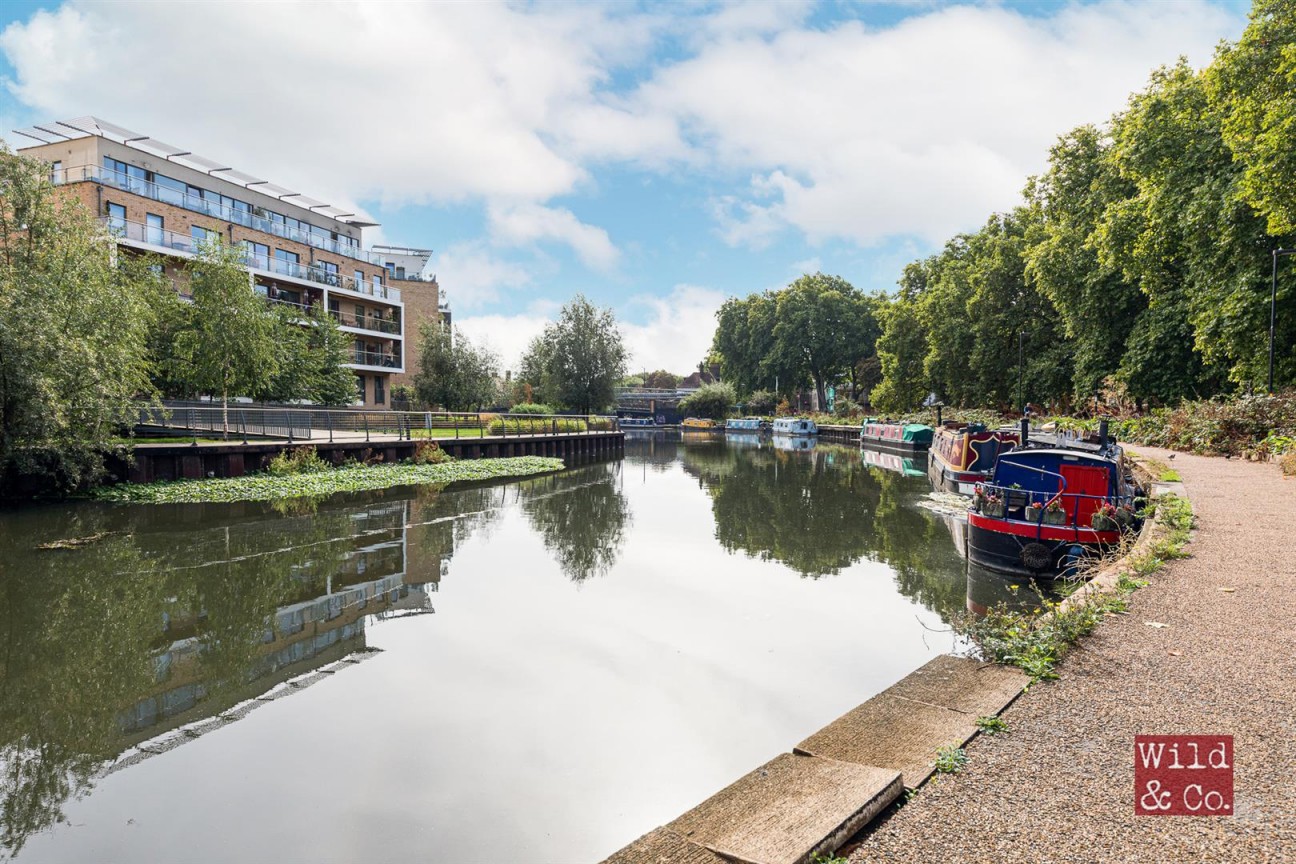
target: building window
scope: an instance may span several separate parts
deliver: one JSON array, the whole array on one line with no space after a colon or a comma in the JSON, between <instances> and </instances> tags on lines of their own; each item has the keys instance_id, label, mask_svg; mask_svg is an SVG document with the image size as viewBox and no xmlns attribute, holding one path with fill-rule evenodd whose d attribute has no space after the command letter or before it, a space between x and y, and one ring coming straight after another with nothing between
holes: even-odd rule
<instances>
[{"instance_id":1,"label":"building window","mask_svg":"<svg viewBox=\"0 0 1296 864\"><path fill-rule=\"evenodd\" d=\"M275 264L274 268L275 272L293 275L298 275L297 271L300 257L297 253L277 248L274 251Z\"/></svg>"},{"instance_id":2,"label":"building window","mask_svg":"<svg viewBox=\"0 0 1296 864\"><path fill-rule=\"evenodd\" d=\"M385 404L385 393L384 378L380 376L374 376L374 403L378 405Z\"/></svg>"},{"instance_id":3,"label":"building window","mask_svg":"<svg viewBox=\"0 0 1296 864\"><path fill-rule=\"evenodd\" d=\"M51 163L50 179L53 184L60 184L64 182L64 180L61 160L56 160Z\"/></svg>"},{"instance_id":4,"label":"building window","mask_svg":"<svg viewBox=\"0 0 1296 864\"><path fill-rule=\"evenodd\" d=\"M356 339L354 342L354 350L355 362L358 364L366 364L366 347L364 341L360 339Z\"/></svg>"},{"instance_id":5,"label":"building window","mask_svg":"<svg viewBox=\"0 0 1296 864\"><path fill-rule=\"evenodd\" d=\"M268 270L270 267L270 250L268 245L247 240L243 240L243 244L245 252L245 261L250 266L259 269Z\"/></svg>"},{"instance_id":6,"label":"building window","mask_svg":"<svg viewBox=\"0 0 1296 864\"><path fill-rule=\"evenodd\" d=\"M353 290L362 291L365 281L364 273L360 270L356 270L354 273L354 279Z\"/></svg>"},{"instance_id":7,"label":"building window","mask_svg":"<svg viewBox=\"0 0 1296 864\"><path fill-rule=\"evenodd\" d=\"M357 375L356 377L357 391L358 399L360 403L364 403L366 398L366 375Z\"/></svg>"},{"instance_id":8,"label":"building window","mask_svg":"<svg viewBox=\"0 0 1296 864\"><path fill-rule=\"evenodd\" d=\"M319 268L323 271L324 281L328 285L336 287L339 285L338 270L338 266L330 262L322 261L317 263Z\"/></svg>"},{"instance_id":9,"label":"building window","mask_svg":"<svg viewBox=\"0 0 1296 864\"><path fill-rule=\"evenodd\" d=\"M108 222L110 231L117 236L123 236L126 232L126 209L123 205L111 203L107 203Z\"/></svg>"},{"instance_id":10,"label":"building window","mask_svg":"<svg viewBox=\"0 0 1296 864\"><path fill-rule=\"evenodd\" d=\"M220 243L221 236L218 231L210 230L196 225L190 227L191 238L196 248L205 245L214 245Z\"/></svg>"},{"instance_id":11,"label":"building window","mask_svg":"<svg viewBox=\"0 0 1296 864\"><path fill-rule=\"evenodd\" d=\"M150 213L146 215L146 241L151 244L156 245L166 245L164 239L164 218L160 215Z\"/></svg>"}]
</instances>

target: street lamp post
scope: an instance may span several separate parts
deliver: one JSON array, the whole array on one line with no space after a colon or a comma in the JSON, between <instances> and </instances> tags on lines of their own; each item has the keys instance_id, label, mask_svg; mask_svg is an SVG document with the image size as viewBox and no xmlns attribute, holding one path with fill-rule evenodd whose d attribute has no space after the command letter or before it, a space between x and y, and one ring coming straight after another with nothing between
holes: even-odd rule
<instances>
[{"instance_id":1,"label":"street lamp post","mask_svg":"<svg viewBox=\"0 0 1296 864\"><path fill-rule=\"evenodd\" d=\"M1029 332L1024 330L1019 330L1019 406L1023 414L1025 414L1024 385L1024 338Z\"/></svg>"},{"instance_id":2,"label":"street lamp post","mask_svg":"<svg viewBox=\"0 0 1296 864\"><path fill-rule=\"evenodd\" d=\"M1269 333L1268 360L1268 392L1271 396L1274 392L1274 360L1276 311L1277 266L1279 257L1296 254L1296 249L1279 249L1273 249L1272 260L1271 306Z\"/></svg>"}]
</instances>

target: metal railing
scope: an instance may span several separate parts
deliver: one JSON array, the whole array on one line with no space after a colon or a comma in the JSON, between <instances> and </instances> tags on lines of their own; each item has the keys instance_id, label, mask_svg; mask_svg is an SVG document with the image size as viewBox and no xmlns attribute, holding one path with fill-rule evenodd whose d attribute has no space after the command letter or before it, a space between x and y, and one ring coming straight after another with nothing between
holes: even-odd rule
<instances>
[{"instance_id":1,"label":"metal railing","mask_svg":"<svg viewBox=\"0 0 1296 864\"><path fill-rule=\"evenodd\" d=\"M352 363L358 365L363 365L375 367L396 369L402 367L401 356L382 352L353 350L352 354L353 358Z\"/></svg>"},{"instance_id":2,"label":"metal railing","mask_svg":"<svg viewBox=\"0 0 1296 864\"><path fill-rule=\"evenodd\" d=\"M401 300L401 291L382 283L374 283L320 267L266 255L253 254L244 250L241 259L242 263L255 273L273 276L285 276L329 287L341 289L396 302ZM112 216L105 216L98 219L114 237L147 244L189 254L198 254L200 241L190 236Z\"/></svg>"},{"instance_id":3,"label":"metal railing","mask_svg":"<svg viewBox=\"0 0 1296 864\"><path fill-rule=\"evenodd\" d=\"M987 483L978 483L978 491L998 496L1004 514L996 518L1005 518L1036 525L1036 540L1041 536L1044 527L1072 528L1077 541L1081 540L1079 533L1080 528L1091 530L1091 525L1080 525L1081 504L1086 501L1095 502L1096 506L1088 513L1089 517L1105 504L1111 504L1118 508L1129 506L1132 510L1136 503L1136 495L1099 495L1066 492L1066 480L1061 474L1032 466L1011 462L1014 467L1057 478L1059 485L1058 492L1043 492ZM1065 520L1060 523L1047 521L1048 506L1054 502L1060 502ZM1028 509L1037 504L1039 509L1033 518L1028 516ZM1019 516L1010 515L1015 511L1020 511Z\"/></svg>"},{"instance_id":4,"label":"metal railing","mask_svg":"<svg viewBox=\"0 0 1296 864\"><path fill-rule=\"evenodd\" d=\"M429 440L500 437L567 436L602 431L621 431L616 416L594 415L518 415L483 412L429 412L372 410L302 406L256 407L231 402L227 410L218 405L195 407L182 405L140 407L134 434L143 443L149 438L192 437L195 447L202 438L248 442L253 439L314 443L346 441Z\"/></svg>"},{"instance_id":5,"label":"metal railing","mask_svg":"<svg viewBox=\"0 0 1296 864\"><path fill-rule=\"evenodd\" d=\"M258 215L254 209L245 210L227 205L177 189L96 165L84 165L51 170L51 181L56 185L74 182L90 181L112 186L143 197L204 214L350 258L384 267L384 259L380 255L362 250L359 246L325 237Z\"/></svg>"},{"instance_id":6,"label":"metal railing","mask_svg":"<svg viewBox=\"0 0 1296 864\"><path fill-rule=\"evenodd\" d=\"M339 310L330 310L330 314L337 320L340 325L388 334L399 335L401 331L400 322L375 315L355 315Z\"/></svg>"}]
</instances>

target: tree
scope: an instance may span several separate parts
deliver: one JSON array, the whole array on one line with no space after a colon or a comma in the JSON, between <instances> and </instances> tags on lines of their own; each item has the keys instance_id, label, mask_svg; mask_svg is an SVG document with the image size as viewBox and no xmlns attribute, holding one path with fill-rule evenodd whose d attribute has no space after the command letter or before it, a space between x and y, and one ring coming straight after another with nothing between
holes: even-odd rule
<instances>
[{"instance_id":1,"label":"tree","mask_svg":"<svg viewBox=\"0 0 1296 864\"><path fill-rule=\"evenodd\" d=\"M220 397L222 408L222 429L228 433L228 401L230 396L253 396L265 391L278 373L280 356L276 343L280 319L263 298L254 291L239 250L217 242L203 243L188 268L193 300L188 327L177 336L176 355L189 366L188 381L196 391Z\"/></svg>"},{"instance_id":2,"label":"tree","mask_svg":"<svg viewBox=\"0 0 1296 864\"><path fill-rule=\"evenodd\" d=\"M801 368L813 382L820 406L826 405L826 386L842 370L851 365L858 352L852 342L852 318L859 313L855 303L857 292L850 284L838 277L815 274L802 276L778 294L777 321L774 328L775 349L787 366Z\"/></svg>"},{"instance_id":3,"label":"tree","mask_svg":"<svg viewBox=\"0 0 1296 864\"><path fill-rule=\"evenodd\" d=\"M1211 102L1221 114L1220 130L1229 149L1243 169L1239 191L1255 210L1267 218L1270 234L1296 234L1296 191L1290 179L1296 175L1296 47L1296 4L1291 0L1254 0L1248 27L1237 44L1222 46L1208 73Z\"/></svg>"},{"instance_id":4,"label":"tree","mask_svg":"<svg viewBox=\"0 0 1296 864\"><path fill-rule=\"evenodd\" d=\"M627 352L611 309L596 308L582 295L578 295L563 307L558 321L547 326L543 334L533 340L521 362L517 378L532 386L535 393L545 402L558 404L587 414L596 409L605 409L614 399L616 382L626 374Z\"/></svg>"},{"instance_id":5,"label":"tree","mask_svg":"<svg viewBox=\"0 0 1296 864\"><path fill-rule=\"evenodd\" d=\"M0 144L0 496L13 493L18 476L37 476L54 488L64 492L96 480L103 470L103 453L116 437L134 424L139 399L152 397L147 335L154 316L152 302L162 288L143 261L118 254L112 238L79 203L57 199L45 164L10 152Z\"/></svg>"},{"instance_id":6,"label":"tree","mask_svg":"<svg viewBox=\"0 0 1296 864\"><path fill-rule=\"evenodd\" d=\"M883 378L870 395L869 401L880 410L890 412L903 412L917 407L928 393L928 380L924 371L924 358L927 352L927 338L916 308L916 298L924 287L925 271L921 263L916 262L906 266L899 294L880 310L882 334L877 343L877 353Z\"/></svg>"},{"instance_id":7,"label":"tree","mask_svg":"<svg viewBox=\"0 0 1296 864\"><path fill-rule=\"evenodd\" d=\"M278 355L276 373L264 390L255 395L269 401L284 402L303 400L325 405L346 405L355 401L356 387L354 373L343 364L350 361L351 339L341 331L336 320L317 304L304 311L283 305L278 307L277 333L275 342Z\"/></svg>"},{"instance_id":8,"label":"tree","mask_svg":"<svg viewBox=\"0 0 1296 864\"><path fill-rule=\"evenodd\" d=\"M1026 273L1034 288L1047 297L1057 311L1074 346L1073 393L1081 399L1094 395L1106 378L1115 373L1120 364L1126 342L1141 312L1147 307L1147 298L1110 257L1099 255L1098 234L1108 208L1128 199L1135 191L1128 178L1121 175L1109 154L1105 135L1092 125L1083 126L1062 137L1050 152L1049 168L1043 175L1030 181L1025 194L1031 209L1029 221L1032 231L1026 251Z\"/></svg>"},{"instance_id":9,"label":"tree","mask_svg":"<svg viewBox=\"0 0 1296 864\"><path fill-rule=\"evenodd\" d=\"M680 377L673 374L665 370L657 370L649 373L644 380L644 386L648 388L655 389L673 390L679 386Z\"/></svg>"},{"instance_id":10,"label":"tree","mask_svg":"<svg viewBox=\"0 0 1296 864\"><path fill-rule=\"evenodd\" d=\"M478 410L495 400L499 362L497 357L487 349L474 347L461 330L451 331L437 322L425 322L421 328L421 349L414 381L415 391L419 401L428 405L438 405L452 411Z\"/></svg>"},{"instance_id":11,"label":"tree","mask_svg":"<svg viewBox=\"0 0 1296 864\"><path fill-rule=\"evenodd\" d=\"M732 408L736 403L737 399L733 386L725 382L714 382L703 385L679 403L680 412L688 415L718 420L722 420L728 417Z\"/></svg>"}]
</instances>

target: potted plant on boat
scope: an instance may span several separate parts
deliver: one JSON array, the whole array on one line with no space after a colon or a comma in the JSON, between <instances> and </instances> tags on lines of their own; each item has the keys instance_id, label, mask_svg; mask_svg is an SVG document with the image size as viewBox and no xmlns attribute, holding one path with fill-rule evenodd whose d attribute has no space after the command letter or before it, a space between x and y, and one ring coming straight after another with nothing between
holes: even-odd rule
<instances>
[{"instance_id":1,"label":"potted plant on boat","mask_svg":"<svg viewBox=\"0 0 1296 864\"><path fill-rule=\"evenodd\" d=\"M1133 526L1136 520L1136 516L1133 507L1127 503L1116 509L1115 520L1122 530L1128 530Z\"/></svg>"},{"instance_id":2,"label":"potted plant on boat","mask_svg":"<svg viewBox=\"0 0 1296 864\"><path fill-rule=\"evenodd\" d=\"M1116 530L1119 526L1117 519L1117 509L1111 502L1105 502L1093 514L1091 521L1091 525L1095 531L1107 531Z\"/></svg>"},{"instance_id":3,"label":"potted plant on boat","mask_svg":"<svg viewBox=\"0 0 1296 864\"><path fill-rule=\"evenodd\" d=\"M1044 509L1044 505L1040 502L1032 502L1024 508L1024 517L1027 521L1038 524L1041 520Z\"/></svg>"},{"instance_id":4,"label":"potted plant on boat","mask_svg":"<svg viewBox=\"0 0 1296 864\"><path fill-rule=\"evenodd\" d=\"M1002 518L1005 512L1004 500L997 494L993 492L987 493L979 487L974 497L974 505L977 511L988 517L995 518Z\"/></svg>"},{"instance_id":5,"label":"potted plant on boat","mask_svg":"<svg viewBox=\"0 0 1296 864\"><path fill-rule=\"evenodd\" d=\"M1044 524L1057 525L1066 525L1067 514L1060 497L1055 497L1045 506L1044 519Z\"/></svg>"}]
</instances>

